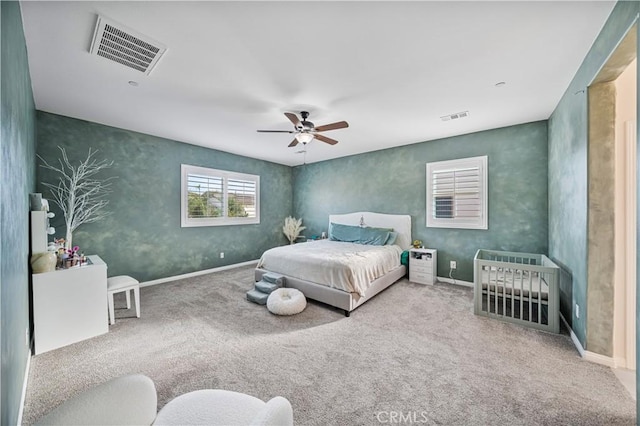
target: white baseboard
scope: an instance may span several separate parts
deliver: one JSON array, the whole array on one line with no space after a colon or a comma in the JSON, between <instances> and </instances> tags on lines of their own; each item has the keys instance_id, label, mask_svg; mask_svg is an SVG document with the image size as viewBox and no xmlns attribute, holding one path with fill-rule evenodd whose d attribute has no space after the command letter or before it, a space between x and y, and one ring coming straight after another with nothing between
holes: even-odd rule
<instances>
[{"instance_id":1,"label":"white baseboard","mask_svg":"<svg viewBox=\"0 0 640 426\"><path fill-rule=\"evenodd\" d=\"M627 363L625 358L619 357L615 357L614 359L613 357L616 367L614 368L623 369L628 369Z\"/></svg>"},{"instance_id":2,"label":"white baseboard","mask_svg":"<svg viewBox=\"0 0 640 426\"><path fill-rule=\"evenodd\" d=\"M454 279L446 277L442 277L438 276L437 279L439 282L443 282L445 283L458 285L473 288L475 283L466 281Z\"/></svg>"},{"instance_id":3,"label":"white baseboard","mask_svg":"<svg viewBox=\"0 0 640 426\"><path fill-rule=\"evenodd\" d=\"M173 281L207 274L255 264L260 260L255 259L250 261L204 270L164 278L143 282L140 283L140 287L150 286ZM439 277L438 275L437 280L441 282L469 287L473 288L475 283L466 281L453 279L446 277Z\"/></svg>"},{"instance_id":4,"label":"white baseboard","mask_svg":"<svg viewBox=\"0 0 640 426\"><path fill-rule=\"evenodd\" d=\"M22 421L24 410L24 403L25 405L27 387L30 368L31 352L31 348L29 348L27 358L27 360L23 382L22 392L20 401L20 405L18 414L17 425L22 425Z\"/></svg>"},{"instance_id":5,"label":"white baseboard","mask_svg":"<svg viewBox=\"0 0 640 426\"><path fill-rule=\"evenodd\" d=\"M173 281L212 273L236 268L250 265L257 264L258 260L254 260L233 264L205 270L197 271L190 273L183 274L149 281L143 282L140 283L140 287L150 286Z\"/></svg>"},{"instance_id":6,"label":"white baseboard","mask_svg":"<svg viewBox=\"0 0 640 426\"><path fill-rule=\"evenodd\" d=\"M562 314L560 314L560 317L569 331L571 339L580 355L584 359L591 362L607 366L611 368L625 368L626 364L625 360L617 357L615 358L589 351L584 349L577 337Z\"/></svg>"},{"instance_id":7,"label":"white baseboard","mask_svg":"<svg viewBox=\"0 0 640 426\"><path fill-rule=\"evenodd\" d=\"M569 330L571 339L578 352L580 356L580 357L585 358L585 351L576 335L562 314L561 312L560 314L560 318L563 323L564 323L565 327Z\"/></svg>"},{"instance_id":8,"label":"white baseboard","mask_svg":"<svg viewBox=\"0 0 640 426\"><path fill-rule=\"evenodd\" d=\"M617 368L621 367L618 360L615 358L599 354L585 350L584 359L595 363L607 366L611 368Z\"/></svg>"}]
</instances>

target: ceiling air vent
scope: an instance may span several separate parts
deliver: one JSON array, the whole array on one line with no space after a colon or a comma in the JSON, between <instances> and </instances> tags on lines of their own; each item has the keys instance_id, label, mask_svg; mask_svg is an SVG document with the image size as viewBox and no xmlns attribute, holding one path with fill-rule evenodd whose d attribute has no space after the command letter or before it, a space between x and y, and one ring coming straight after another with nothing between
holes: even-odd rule
<instances>
[{"instance_id":1,"label":"ceiling air vent","mask_svg":"<svg viewBox=\"0 0 640 426\"><path fill-rule=\"evenodd\" d=\"M113 61L149 75L152 70L166 50L166 46L149 37L132 30L121 24L102 16L98 16L90 53Z\"/></svg>"},{"instance_id":2,"label":"ceiling air vent","mask_svg":"<svg viewBox=\"0 0 640 426\"><path fill-rule=\"evenodd\" d=\"M468 117L469 116L469 112L468 111L464 111L462 112L456 113L444 116L441 117L441 120L444 121L448 121L456 119Z\"/></svg>"}]
</instances>

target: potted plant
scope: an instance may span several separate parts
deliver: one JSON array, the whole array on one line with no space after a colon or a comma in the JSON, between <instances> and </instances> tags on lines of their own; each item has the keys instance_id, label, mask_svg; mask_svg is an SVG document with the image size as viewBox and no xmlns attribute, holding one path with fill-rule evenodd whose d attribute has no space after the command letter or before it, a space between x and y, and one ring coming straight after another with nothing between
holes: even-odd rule
<instances>
[{"instance_id":1,"label":"potted plant","mask_svg":"<svg viewBox=\"0 0 640 426\"><path fill-rule=\"evenodd\" d=\"M299 235L299 234L303 230L307 228L302 225L302 219L296 219L290 216L285 219L285 222L283 228L283 232L290 242L290 244L293 244Z\"/></svg>"}]
</instances>

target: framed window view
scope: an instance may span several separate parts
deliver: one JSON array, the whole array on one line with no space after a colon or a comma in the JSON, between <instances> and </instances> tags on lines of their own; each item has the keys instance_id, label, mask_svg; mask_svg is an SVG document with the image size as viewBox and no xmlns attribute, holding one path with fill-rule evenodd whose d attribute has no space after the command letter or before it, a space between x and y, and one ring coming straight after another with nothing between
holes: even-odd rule
<instances>
[{"instance_id":1,"label":"framed window view","mask_svg":"<svg viewBox=\"0 0 640 426\"><path fill-rule=\"evenodd\" d=\"M476 229L488 230L488 188L487 175L488 163L487 156L475 157L428 163L426 165L426 209L426 227Z\"/></svg>"},{"instance_id":2,"label":"framed window view","mask_svg":"<svg viewBox=\"0 0 640 426\"><path fill-rule=\"evenodd\" d=\"M260 210L259 206L260 176L181 164L181 227L187 227L256 224L260 223Z\"/></svg>"}]
</instances>

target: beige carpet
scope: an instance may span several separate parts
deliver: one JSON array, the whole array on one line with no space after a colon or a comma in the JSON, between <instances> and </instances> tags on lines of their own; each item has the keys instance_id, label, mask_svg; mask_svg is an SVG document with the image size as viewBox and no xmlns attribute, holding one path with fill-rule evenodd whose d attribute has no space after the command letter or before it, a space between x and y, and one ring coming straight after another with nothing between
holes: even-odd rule
<instances>
[{"instance_id":1,"label":"beige carpet","mask_svg":"<svg viewBox=\"0 0 640 426\"><path fill-rule=\"evenodd\" d=\"M246 302L244 292L253 286L253 269L245 267L141 289L142 318L136 319L132 311L118 310L116 323L107 334L32 358L23 423L28 425L67 398L95 384L127 373L144 373L155 381L159 395L159 408L177 395L202 388L219 388L248 393L265 400L280 394L293 404L296 425L361 425L418 423L429 425L635 425L635 404L610 369L580 359L568 336L540 332L472 315L473 289L443 284L428 287L401 280L345 318L341 311L310 302L304 312L288 318L271 315L265 307ZM115 303L124 306L124 297Z\"/></svg>"}]
</instances>

